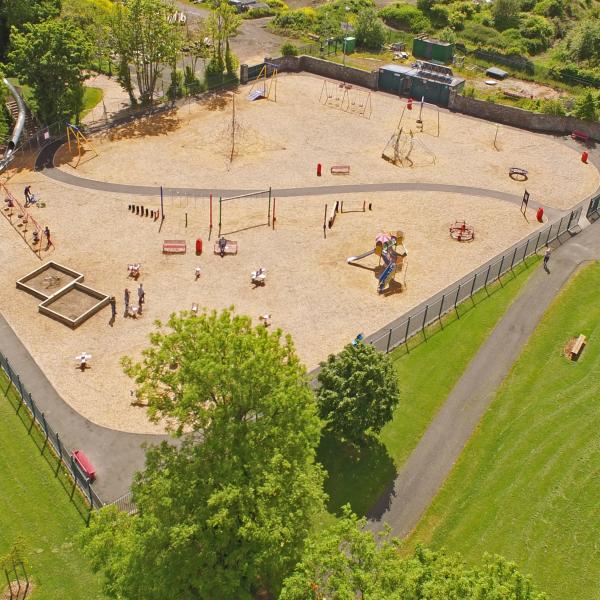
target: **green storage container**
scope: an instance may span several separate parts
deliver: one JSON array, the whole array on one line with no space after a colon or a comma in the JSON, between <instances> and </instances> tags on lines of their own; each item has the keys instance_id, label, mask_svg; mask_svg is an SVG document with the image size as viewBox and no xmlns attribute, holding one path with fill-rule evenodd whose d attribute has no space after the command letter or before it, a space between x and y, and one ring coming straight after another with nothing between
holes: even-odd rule
<instances>
[{"instance_id":1,"label":"green storage container","mask_svg":"<svg viewBox=\"0 0 600 600\"><path fill-rule=\"evenodd\" d=\"M344 40L344 44L343 49L345 54L350 54L354 52L356 47L356 38L354 37L345 37Z\"/></svg>"},{"instance_id":2,"label":"green storage container","mask_svg":"<svg viewBox=\"0 0 600 600\"><path fill-rule=\"evenodd\" d=\"M423 59L427 61L435 61L447 64L453 62L454 44L433 39L427 38L414 38L413 43L413 54L416 58Z\"/></svg>"}]
</instances>

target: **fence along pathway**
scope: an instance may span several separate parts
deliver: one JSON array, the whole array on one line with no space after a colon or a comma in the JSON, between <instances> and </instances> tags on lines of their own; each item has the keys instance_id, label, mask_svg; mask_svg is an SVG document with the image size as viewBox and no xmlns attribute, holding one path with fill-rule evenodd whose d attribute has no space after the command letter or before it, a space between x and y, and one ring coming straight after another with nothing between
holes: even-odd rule
<instances>
[{"instance_id":1,"label":"fence along pathway","mask_svg":"<svg viewBox=\"0 0 600 600\"><path fill-rule=\"evenodd\" d=\"M414 528L446 479L495 395L497 389L507 375L529 337L535 329L548 306L582 261L600 257L600 224L589 227L577 237L577 243L565 244L553 252L548 274L540 269L534 274L486 341L475 356L426 431L392 485L370 512L370 527L379 530L384 521L390 525L395 535L404 537Z\"/></svg>"}]
</instances>

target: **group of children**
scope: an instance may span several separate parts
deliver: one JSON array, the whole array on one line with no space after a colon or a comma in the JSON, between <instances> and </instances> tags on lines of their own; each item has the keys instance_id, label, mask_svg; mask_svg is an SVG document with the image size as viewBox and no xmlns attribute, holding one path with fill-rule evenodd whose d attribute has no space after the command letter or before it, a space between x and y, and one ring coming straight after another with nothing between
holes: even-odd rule
<instances>
[{"instance_id":1,"label":"group of children","mask_svg":"<svg viewBox=\"0 0 600 600\"><path fill-rule=\"evenodd\" d=\"M137 289L138 300L138 304L136 309L132 304L130 307L130 297L131 293L129 289L125 287L124 294L124 316L126 317L130 316L134 318L142 315L142 307L145 301L145 292L143 288L143 284L140 283ZM111 300L111 307L113 311L113 317L117 316L116 315L116 302L114 308Z\"/></svg>"}]
</instances>

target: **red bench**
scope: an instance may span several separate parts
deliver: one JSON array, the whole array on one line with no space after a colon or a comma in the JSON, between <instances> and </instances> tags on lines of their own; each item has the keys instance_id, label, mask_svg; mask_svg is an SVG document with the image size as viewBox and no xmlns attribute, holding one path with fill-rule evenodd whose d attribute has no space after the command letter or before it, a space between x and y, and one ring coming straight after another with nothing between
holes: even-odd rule
<instances>
[{"instance_id":1,"label":"red bench","mask_svg":"<svg viewBox=\"0 0 600 600\"><path fill-rule=\"evenodd\" d=\"M178 253L186 253L186 242L183 240L165 240L163 244L163 253L169 254Z\"/></svg>"},{"instance_id":2,"label":"red bench","mask_svg":"<svg viewBox=\"0 0 600 600\"><path fill-rule=\"evenodd\" d=\"M583 141L584 142L588 142L589 140L589 135L584 132L580 131L573 131L571 134L571 138L575 140Z\"/></svg>"},{"instance_id":3,"label":"red bench","mask_svg":"<svg viewBox=\"0 0 600 600\"><path fill-rule=\"evenodd\" d=\"M71 454L81 469L88 478L92 481L94 481L96 475L96 471L94 467L91 462L82 450L76 450Z\"/></svg>"}]
</instances>

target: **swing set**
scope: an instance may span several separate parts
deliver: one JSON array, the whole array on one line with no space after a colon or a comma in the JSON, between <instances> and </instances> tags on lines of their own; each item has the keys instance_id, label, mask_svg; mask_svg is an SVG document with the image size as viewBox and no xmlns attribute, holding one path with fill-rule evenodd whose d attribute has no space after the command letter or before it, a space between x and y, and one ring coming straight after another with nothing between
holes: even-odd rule
<instances>
[{"instance_id":1,"label":"swing set","mask_svg":"<svg viewBox=\"0 0 600 600\"><path fill-rule=\"evenodd\" d=\"M358 115L370 119L372 113L371 92L354 89L351 84L333 82L324 80L319 100L320 103L342 111Z\"/></svg>"},{"instance_id":2,"label":"swing set","mask_svg":"<svg viewBox=\"0 0 600 600\"><path fill-rule=\"evenodd\" d=\"M262 98L276 102L277 100L277 79L278 69L276 65L265 62L253 84L248 95L248 100L253 101Z\"/></svg>"},{"instance_id":3,"label":"swing set","mask_svg":"<svg viewBox=\"0 0 600 600\"><path fill-rule=\"evenodd\" d=\"M71 141L77 146L77 151L78 155L77 160L73 168L77 168L82 157L86 151L91 150L97 158L99 155L91 141L86 137L79 127L70 123L66 123L67 138L67 142L70 154L72 150Z\"/></svg>"}]
</instances>

